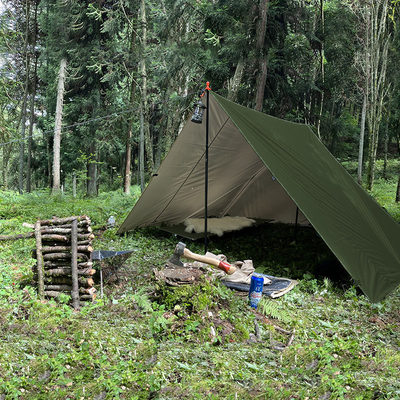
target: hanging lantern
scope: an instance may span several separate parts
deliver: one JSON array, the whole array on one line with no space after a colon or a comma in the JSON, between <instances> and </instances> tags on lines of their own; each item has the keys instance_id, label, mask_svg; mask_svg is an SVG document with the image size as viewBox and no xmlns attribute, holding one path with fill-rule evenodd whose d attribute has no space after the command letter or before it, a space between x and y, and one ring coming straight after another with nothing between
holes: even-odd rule
<instances>
[{"instance_id":1,"label":"hanging lantern","mask_svg":"<svg viewBox=\"0 0 400 400\"><path fill-rule=\"evenodd\" d=\"M201 98L196 104L194 113L191 119L192 122L200 124L202 123L203 113L204 115L204 109L206 109L206 106L202 103Z\"/></svg>"}]
</instances>

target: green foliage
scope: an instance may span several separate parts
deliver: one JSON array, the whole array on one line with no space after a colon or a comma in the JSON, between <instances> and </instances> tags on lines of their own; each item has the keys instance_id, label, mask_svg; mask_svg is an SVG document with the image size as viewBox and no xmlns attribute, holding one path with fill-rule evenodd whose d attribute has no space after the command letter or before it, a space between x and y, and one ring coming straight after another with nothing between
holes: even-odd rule
<instances>
[{"instance_id":1,"label":"green foliage","mask_svg":"<svg viewBox=\"0 0 400 400\"><path fill-rule=\"evenodd\" d=\"M295 234L292 227L268 224L212 240L209 249L227 254L229 260L253 258L257 271L301 280L294 290L277 300L263 299L258 311L297 332L292 345L279 353L271 348L271 340L279 338L269 325L259 321L261 341L254 341L254 320L261 317L248 307L246 296L240 297L222 285L206 280L196 285L175 288L155 286L150 270L164 265L178 239L149 228L118 236L115 229L103 230L110 214L120 225L141 193L139 187L133 185L131 197L121 194L127 133L132 129L133 173L137 171L142 76L137 65L143 58L147 65L147 106L144 115L149 127L148 143L157 162L167 153L205 80L210 80L213 91L232 96L232 80L241 61L244 71L237 83L236 99L241 105L254 106L260 55L267 54L267 74L263 110L274 115L317 127L322 92L324 96L321 124L322 140L354 176L357 167L353 160L357 153L363 77L360 65L364 47L360 39L364 29L356 3L331 0L320 2L279 0L269 3L264 49L256 52L260 2L246 0L186 1L146 1L148 42L144 49L141 40L143 26L138 20L139 1L92 2L41 0L38 6L38 45L33 49L34 26L30 24L30 76L34 76L33 54L39 50L38 87L34 109L37 120L34 135L32 168L35 193L22 196L6 189L17 187L20 120L26 70L24 48L27 4L33 21L34 3L9 0L0 16L0 51L5 55L0 66L0 153L1 163L0 234L29 232L21 223L32 223L38 218L88 214L97 230L95 247L113 250L134 249L116 285L106 285L104 298L76 313L67 305L67 295L56 301L40 302L32 285L32 239L0 243L0 399L128 398L133 399L283 399L302 398L395 399L400 397L400 371L399 290L380 304L372 304L353 286L344 291L329 280L314 275L317 264L331 254L327 247L311 229L301 229ZM58 68L61 57L66 57L68 68L63 116L62 169L63 194L51 197L47 190L50 180ZM393 21L387 80L393 84L387 103L390 142L397 142L399 113L399 38L397 2L390 12ZM382 162L378 162L377 181L371 194L400 223L400 207L394 201L399 168L398 160L390 160L387 180L383 179ZM95 199L86 199L88 164L98 166L97 184L101 195ZM78 198L72 198L72 174L78 177ZM319 4L324 5L324 30L320 18ZM191 243L191 249L201 253L202 244ZM326 74L322 80L321 60ZM287 338L280 335L279 340L286 344Z\"/></svg>"},{"instance_id":2,"label":"green foliage","mask_svg":"<svg viewBox=\"0 0 400 400\"><path fill-rule=\"evenodd\" d=\"M34 239L3 242L0 252L0 335L4 340L0 341L0 396L7 398L35 398L58 399L87 397L145 399L152 398L277 399L331 396L338 399L398 398L400 392L399 319L400 294L398 290L381 304L372 304L353 287L343 292L327 280L321 280L309 272L324 252L320 242L307 229L298 231L296 243L292 245L293 231L282 226L262 227L248 229L244 234L233 234L210 241L210 251L227 253L229 260L253 258L255 265L272 274L300 278L300 283L291 292L276 300L263 298L256 313L247 304L247 296L240 296L224 286L206 279L197 284L174 288L161 286L156 288L151 273L153 266L162 266L176 245L176 239L152 229L142 229L120 237L111 229L96 238L95 247L114 250L134 249L132 256L120 271L118 284L106 285L104 298L76 313L65 302L38 301L36 291L30 284ZM3 191L0 195L1 234L22 233L22 222L33 222L36 217L67 216L71 212L88 214L100 226L111 210L119 223L130 208L129 200L119 192L104 193L97 200L60 196L56 201L42 192L22 196ZM281 352L270 347L277 341L285 345L289 338L259 318L263 310L272 323L296 331L292 345ZM261 341L254 342L254 321L257 316ZM190 248L201 253L202 244L193 242Z\"/></svg>"},{"instance_id":3,"label":"green foliage","mask_svg":"<svg viewBox=\"0 0 400 400\"><path fill-rule=\"evenodd\" d=\"M389 159L387 170L387 179L384 179L383 174L383 160L377 160L376 165L376 180L372 192L370 193L377 201L396 221L400 222L400 204L395 202L398 177L398 172L400 168L400 162L396 159ZM347 161L342 164L355 179L357 174L357 164L353 161ZM366 182L364 182L365 186Z\"/></svg>"},{"instance_id":4,"label":"green foliage","mask_svg":"<svg viewBox=\"0 0 400 400\"><path fill-rule=\"evenodd\" d=\"M78 174L79 192L86 193L87 168L95 163L98 168L97 184L101 191L115 190L123 185L124 158L127 135L131 128L134 160L133 173L138 172L137 148L140 119L139 106L142 100L139 88L144 82L138 70L140 60L145 59L147 67L147 108L144 118L149 127L146 158L151 154L157 167L176 137L181 121L186 118L203 80L210 80L214 91L231 96L246 107L254 105L260 54L255 50L259 32L259 4L246 0L205 2L164 2L146 1L148 45L143 50L141 41L142 27L138 20L139 2L122 1L117 8L107 3L97 4L91 2L42 0L38 6L37 47L40 51L37 75L40 81L35 106L37 121L34 142L33 183L36 188L48 187L51 179L51 156L59 63L62 56L67 59L68 70L66 86L68 95L64 100L61 181L70 189L73 173ZM345 2L330 0L323 3L325 16L323 33L319 7L321 3L280 0L269 3L264 48L260 52L267 55L267 77L263 111L316 127L320 117L320 99L323 92L324 99L321 121L322 140L336 156L343 158L356 155L359 119L361 74L360 62L362 29L359 19L361 10ZM21 5L15 0L11 0L9 10L2 13L0 48L6 53L16 49L0 67L1 92L0 97L0 140L7 143L2 156L3 186L15 188L17 181L18 143L9 143L19 132L18 125L23 84L26 73L22 38L26 23L26 4L30 5L30 21L34 16L33 2ZM389 59L389 80L397 83L398 31L395 24L393 44ZM391 142L396 136L396 95L393 93L389 128ZM235 85L238 90L232 93L233 76L241 64L244 70ZM17 24L6 24L14 10ZM320 70L321 58L324 66L324 80ZM146 177L155 172L147 166ZM31 26L30 43L35 35ZM324 54L319 52L323 43Z\"/></svg>"},{"instance_id":5,"label":"green foliage","mask_svg":"<svg viewBox=\"0 0 400 400\"><path fill-rule=\"evenodd\" d=\"M0 210L0 215L8 219L0 222L0 230L4 230L10 228L20 230L23 222L33 223L37 219L46 219L50 218L54 215L61 217L86 214L91 216L92 224L101 226L105 225L110 215L114 215L118 223L121 223L126 214L130 211L132 204L136 201L140 194L140 189L137 187L133 187L131 196L124 195L121 190L114 192L109 192L101 193L97 199L87 199L80 197L74 198L70 195L64 195L50 196L48 191L38 191L22 197L15 192L10 191L4 192L0 192L0 201L4 202ZM20 226L16 225L20 222Z\"/></svg>"},{"instance_id":6,"label":"green foliage","mask_svg":"<svg viewBox=\"0 0 400 400\"><path fill-rule=\"evenodd\" d=\"M204 279L203 283L196 285L183 285L180 287L172 287L165 285L160 285L159 292L159 297L158 301L162 302L169 310L173 310L178 305L182 311L182 312L195 313L203 311L213 306L214 286L208 281Z\"/></svg>"},{"instance_id":7,"label":"green foliage","mask_svg":"<svg viewBox=\"0 0 400 400\"><path fill-rule=\"evenodd\" d=\"M291 315L291 313L287 310L286 305L282 305L279 301L270 299L263 297L259 303L257 309L261 312L268 317L281 321L287 324L289 324L295 320L295 316Z\"/></svg>"}]
</instances>

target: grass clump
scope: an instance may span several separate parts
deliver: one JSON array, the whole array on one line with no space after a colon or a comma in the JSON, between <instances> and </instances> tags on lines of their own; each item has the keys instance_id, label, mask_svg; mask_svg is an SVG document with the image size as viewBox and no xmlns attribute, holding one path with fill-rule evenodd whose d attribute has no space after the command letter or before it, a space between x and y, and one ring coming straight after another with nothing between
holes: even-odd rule
<instances>
[{"instance_id":1,"label":"grass clump","mask_svg":"<svg viewBox=\"0 0 400 400\"><path fill-rule=\"evenodd\" d=\"M174 288L155 283L152 270L163 266L172 253L179 239L153 229L141 229L118 237L115 230L96 230L95 249L133 250L131 257L118 271L118 278L104 287L104 298L77 313L64 303L38 300L36 291L31 285L34 239L1 242L0 257L0 399L267 399L400 399L400 289L378 304L373 304L349 282L345 286L317 274L317 265L330 258L330 252L320 238L309 228L298 229L295 241L293 227L267 224L210 240L210 252L227 254L229 261L252 258L257 270L273 275L299 279L299 285L279 299L264 299L256 313L247 304L247 299L206 277L197 284ZM68 196L50 197L46 191L21 196L11 192L0 192L0 234L15 234L29 231L21 222L33 223L38 218L84 214L89 215L97 228L102 227L109 216L113 214L120 224L137 196L127 197L117 191L104 194L95 199L73 198ZM392 196L395 179L381 180L379 176L372 194L400 222L399 207ZM275 324L294 334L292 344L282 350L276 350L275 342L288 343L288 336L277 332ZM190 250L202 252L202 243L190 243ZM259 330L257 341L255 320Z\"/></svg>"},{"instance_id":2,"label":"grass clump","mask_svg":"<svg viewBox=\"0 0 400 400\"><path fill-rule=\"evenodd\" d=\"M158 328L162 328L163 336L178 342L187 341L193 341L199 343L210 340L217 344L228 342L241 342L249 338L249 327L253 326L254 316L249 311L245 302L224 286L212 281L209 276L203 275L198 283L179 286L169 286L164 283L158 283L153 305L154 310L162 313L158 320Z\"/></svg>"}]
</instances>

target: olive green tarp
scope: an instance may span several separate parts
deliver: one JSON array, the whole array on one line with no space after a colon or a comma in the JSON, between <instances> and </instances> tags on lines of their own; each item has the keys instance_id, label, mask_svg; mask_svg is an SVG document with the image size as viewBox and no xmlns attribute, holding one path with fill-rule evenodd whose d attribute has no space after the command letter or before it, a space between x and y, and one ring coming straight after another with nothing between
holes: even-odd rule
<instances>
[{"instance_id":1,"label":"olive green tarp","mask_svg":"<svg viewBox=\"0 0 400 400\"><path fill-rule=\"evenodd\" d=\"M296 215L296 205L299 209L299 224L311 223L316 230L371 301L376 302L381 300L400 284L400 226L352 178L306 125L289 122L243 107L211 92L210 99L209 192L208 216L220 217L228 215L271 220L278 222L293 223ZM205 124L194 124L189 119L168 154L133 209L119 229L119 234L138 227L163 224L172 225L182 224L187 218L204 216L204 170Z\"/></svg>"}]
</instances>

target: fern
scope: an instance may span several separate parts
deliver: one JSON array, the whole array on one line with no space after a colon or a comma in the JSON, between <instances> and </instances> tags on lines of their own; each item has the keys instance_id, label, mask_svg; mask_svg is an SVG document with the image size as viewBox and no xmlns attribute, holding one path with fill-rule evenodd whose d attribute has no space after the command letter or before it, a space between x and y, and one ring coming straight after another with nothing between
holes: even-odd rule
<instances>
[{"instance_id":1,"label":"fern","mask_svg":"<svg viewBox=\"0 0 400 400\"><path fill-rule=\"evenodd\" d=\"M152 304L152 303L146 294L140 293L135 293L133 296L133 298L139 308L144 312L148 313L153 311Z\"/></svg>"},{"instance_id":2,"label":"fern","mask_svg":"<svg viewBox=\"0 0 400 400\"><path fill-rule=\"evenodd\" d=\"M283 308L279 302L272 300L268 299L264 297L261 300L258 305L258 310L266 316L271 318L276 319L285 323L290 323L293 321L293 317L290 312Z\"/></svg>"}]
</instances>

